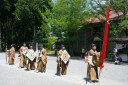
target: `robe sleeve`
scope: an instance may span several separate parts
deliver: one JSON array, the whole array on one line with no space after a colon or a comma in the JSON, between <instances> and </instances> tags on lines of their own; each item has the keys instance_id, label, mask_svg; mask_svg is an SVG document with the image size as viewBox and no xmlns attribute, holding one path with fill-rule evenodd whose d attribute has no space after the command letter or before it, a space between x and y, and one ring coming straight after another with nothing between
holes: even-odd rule
<instances>
[{"instance_id":1,"label":"robe sleeve","mask_svg":"<svg viewBox=\"0 0 128 85\"><path fill-rule=\"evenodd\" d=\"M15 59L15 48L13 48L13 56Z\"/></svg>"},{"instance_id":2,"label":"robe sleeve","mask_svg":"<svg viewBox=\"0 0 128 85\"><path fill-rule=\"evenodd\" d=\"M22 46L19 50L19 56L18 56L19 58L22 53Z\"/></svg>"},{"instance_id":3,"label":"robe sleeve","mask_svg":"<svg viewBox=\"0 0 128 85\"><path fill-rule=\"evenodd\" d=\"M57 60L55 61L60 62L61 50L58 52Z\"/></svg>"},{"instance_id":4,"label":"robe sleeve","mask_svg":"<svg viewBox=\"0 0 128 85\"><path fill-rule=\"evenodd\" d=\"M88 54L88 56L94 56L94 54L92 50L90 50ZM94 66L93 61L88 63L91 64L89 65Z\"/></svg>"}]
</instances>

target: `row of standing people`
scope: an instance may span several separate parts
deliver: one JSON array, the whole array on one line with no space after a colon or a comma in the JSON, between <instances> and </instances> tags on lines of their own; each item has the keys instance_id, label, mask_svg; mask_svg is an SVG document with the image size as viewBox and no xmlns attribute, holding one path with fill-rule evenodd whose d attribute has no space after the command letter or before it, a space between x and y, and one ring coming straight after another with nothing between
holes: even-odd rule
<instances>
[{"instance_id":1,"label":"row of standing people","mask_svg":"<svg viewBox=\"0 0 128 85\"><path fill-rule=\"evenodd\" d=\"M28 48L25 43L24 43L22 47L19 49L19 53L18 57L20 60L19 67L23 68L26 67L26 70L34 70L36 69L38 73L39 71L43 72L46 72L47 56L47 52L45 48L44 50L43 44L40 45L39 56L32 61L27 57L27 53L31 50L32 50L34 51L31 44L29 47L29 50ZM69 60L66 64L62 61L61 56L62 54L65 49L65 46L63 45L61 45L61 49L59 50L56 62L57 62L57 72L56 74L60 76L62 73L62 75L66 75L67 73L67 69L69 62ZM8 61L9 65L14 64L15 56L15 52L14 43L13 45L12 43L11 48L10 50L7 50L8 56L9 57ZM35 67L36 59L37 61L37 68Z\"/></svg>"},{"instance_id":2,"label":"row of standing people","mask_svg":"<svg viewBox=\"0 0 128 85\"><path fill-rule=\"evenodd\" d=\"M98 56L102 55L100 53L96 51L96 47L95 44L92 44L92 49L88 52L88 56L93 56L93 59L91 63L88 63L88 76L89 80L94 81L94 82L98 80L99 79L98 74L98 69L96 68L98 68L100 64L96 62L99 62ZM35 68L36 57L32 62L30 59L28 59L26 55L29 50L33 50L32 46L31 45L29 49L28 49L25 43L24 43L22 47L20 48L18 57L20 58L20 62L19 66L21 67L25 67L26 65L27 69L27 70L31 70L29 69L34 70ZM61 74L63 75L67 74L67 69L69 62L69 60L66 64L62 61L61 56L64 50L65 50L65 46L63 45L61 45L61 49L59 50L56 62L57 62L57 75L61 75ZM39 56L37 60L38 60L37 65L37 71L41 71L45 72L46 71L47 57L47 52L44 48L42 44L40 47L40 49ZM9 59L8 62L10 64L14 64L15 56L15 49L13 45L12 43L11 48L10 50L7 50Z\"/></svg>"},{"instance_id":3,"label":"row of standing people","mask_svg":"<svg viewBox=\"0 0 128 85\"><path fill-rule=\"evenodd\" d=\"M40 49L38 58L35 58L32 62L27 56L27 53L31 50L33 50L34 51L31 45L29 46L29 50L27 47L25 43L24 43L22 47L20 48L18 58L19 56L20 60L19 66L22 68L26 66L28 68L25 70L35 70L35 65L36 59L38 60L37 65L37 71L40 71L45 72L46 71L47 57L47 52L43 47L43 45L40 46Z\"/></svg>"}]
</instances>

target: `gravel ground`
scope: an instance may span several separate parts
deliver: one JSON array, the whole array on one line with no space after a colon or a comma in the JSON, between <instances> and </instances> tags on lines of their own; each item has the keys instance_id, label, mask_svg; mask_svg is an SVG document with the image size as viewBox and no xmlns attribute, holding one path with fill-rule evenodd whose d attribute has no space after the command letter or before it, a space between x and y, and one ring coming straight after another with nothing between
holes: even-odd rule
<instances>
[{"instance_id":1,"label":"gravel ground","mask_svg":"<svg viewBox=\"0 0 128 85\"><path fill-rule=\"evenodd\" d=\"M67 75L65 75L59 76L55 75L56 71L56 65L57 67L56 61L56 57L54 56L48 56L48 60L46 73L36 73L35 70L27 71L25 71L25 68L18 68L19 64L19 59L17 57L18 54L16 54L15 63L15 65L10 65L6 64L5 57L5 53L0 53L0 85L36 85L34 84L39 85L85 85L87 84L85 84L86 80L85 82L87 64L83 62L85 61L84 60L70 59L70 63L69 63ZM128 65L123 63L120 65L114 65L113 63L109 62L105 62L104 64L105 66L102 71L101 74L100 78L100 82L98 83L88 83L87 85L123 85L128 85Z\"/></svg>"}]
</instances>

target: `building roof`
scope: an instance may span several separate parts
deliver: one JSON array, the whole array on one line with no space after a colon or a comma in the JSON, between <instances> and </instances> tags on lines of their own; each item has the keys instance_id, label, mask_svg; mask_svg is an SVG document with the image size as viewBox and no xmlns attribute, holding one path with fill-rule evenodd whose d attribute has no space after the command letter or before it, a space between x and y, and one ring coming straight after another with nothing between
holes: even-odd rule
<instances>
[{"instance_id":1,"label":"building roof","mask_svg":"<svg viewBox=\"0 0 128 85\"><path fill-rule=\"evenodd\" d=\"M95 23L103 21L107 20L106 19L106 17L100 14L99 15L95 14L94 17L95 18L91 18L87 20L85 20L91 23ZM121 12L116 13L116 12L111 10L110 13L109 19L110 18L109 20L115 20L119 17L117 16L123 16L123 13Z\"/></svg>"},{"instance_id":2,"label":"building roof","mask_svg":"<svg viewBox=\"0 0 128 85\"><path fill-rule=\"evenodd\" d=\"M121 38L110 38L109 40L118 44L128 44L128 37L123 38L125 37Z\"/></svg>"}]
</instances>

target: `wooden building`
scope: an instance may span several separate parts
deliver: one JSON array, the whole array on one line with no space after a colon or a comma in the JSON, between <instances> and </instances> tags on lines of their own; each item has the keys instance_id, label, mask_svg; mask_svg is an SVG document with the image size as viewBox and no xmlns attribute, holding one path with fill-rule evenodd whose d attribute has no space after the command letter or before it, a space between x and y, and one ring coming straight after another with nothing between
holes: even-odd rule
<instances>
[{"instance_id":1,"label":"wooden building","mask_svg":"<svg viewBox=\"0 0 128 85\"><path fill-rule=\"evenodd\" d=\"M71 55L80 56L82 52L82 48L84 48L86 53L87 52L91 49L91 43L95 43L97 47L98 52L99 51L102 51L103 40L104 36L105 25L106 19L104 16L100 15L99 14L97 18L91 18L88 20L86 21L89 22L87 26L86 24L83 29L82 29L76 33L77 39L77 40L72 43L72 47L70 47L74 50L71 53ZM113 36L112 36L109 34L108 39L109 39L108 41L107 50L107 54L109 57L109 53L113 53L113 50L116 45L116 43L111 41L110 39L115 37ZM117 14L115 11L110 11L110 21L114 21L112 22L116 21L119 16L123 16L123 13L121 12ZM124 36L123 34L125 33L121 33L120 36ZM110 30L110 27L109 28Z\"/></svg>"}]
</instances>

